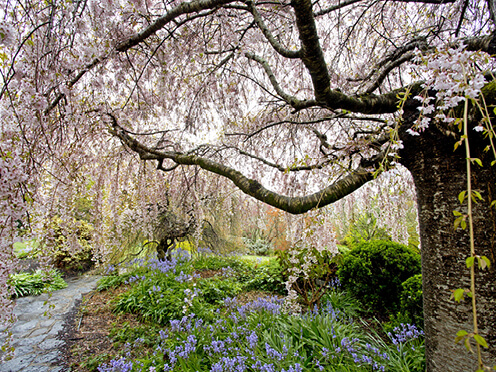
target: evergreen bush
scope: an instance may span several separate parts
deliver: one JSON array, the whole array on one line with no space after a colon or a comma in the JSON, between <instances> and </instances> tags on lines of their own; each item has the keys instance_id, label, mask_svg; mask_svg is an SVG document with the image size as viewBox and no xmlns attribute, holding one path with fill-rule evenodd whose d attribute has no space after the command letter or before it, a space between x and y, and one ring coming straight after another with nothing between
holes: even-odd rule
<instances>
[{"instance_id":1,"label":"evergreen bush","mask_svg":"<svg viewBox=\"0 0 496 372\"><path fill-rule=\"evenodd\" d=\"M360 244L343 256L341 265L338 271L338 275L344 288L360 300L371 312L378 312L395 313L399 308L403 282L415 275L420 273L421 268L420 261L420 255L404 245L386 240L377 240Z\"/></svg>"}]
</instances>

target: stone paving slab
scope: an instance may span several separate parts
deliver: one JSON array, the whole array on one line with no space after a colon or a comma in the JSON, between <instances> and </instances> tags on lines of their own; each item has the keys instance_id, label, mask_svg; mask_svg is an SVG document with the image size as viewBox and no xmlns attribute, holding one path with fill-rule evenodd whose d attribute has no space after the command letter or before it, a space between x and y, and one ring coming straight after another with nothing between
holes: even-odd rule
<instances>
[{"instance_id":1,"label":"stone paving slab","mask_svg":"<svg viewBox=\"0 0 496 372\"><path fill-rule=\"evenodd\" d=\"M14 312L17 317L17 321L11 329L14 338L13 345L15 349L14 356L11 360L0 362L0 372L61 372L66 370L57 363L62 354L59 350L64 342L58 339L58 334L63 328L65 316L75 305L76 301L80 300L83 294L90 292L95 288L100 276L85 275L67 279L68 286L64 289L56 291L51 294L43 294L39 296L30 296L17 299ZM6 336L2 333L0 337L0 346L4 341ZM0 350L0 361L3 355Z\"/></svg>"}]
</instances>

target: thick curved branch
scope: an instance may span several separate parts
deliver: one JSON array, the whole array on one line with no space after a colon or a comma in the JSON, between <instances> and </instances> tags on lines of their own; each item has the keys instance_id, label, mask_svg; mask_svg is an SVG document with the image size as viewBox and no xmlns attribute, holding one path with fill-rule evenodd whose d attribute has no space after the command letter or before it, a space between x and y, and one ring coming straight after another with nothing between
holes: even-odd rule
<instances>
[{"instance_id":1,"label":"thick curved branch","mask_svg":"<svg viewBox=\"0 0 496 372\"><path fill-rule=\"evenodd\" d=\"M303 55L302 60L311 77L314 89L315 99L320 106L333 110L342 109L354 112L369 114L391 113L397 111L397 94L405 89L401 89L381 95L376 95L368 94L357 96L349 96L337 90L331 90L330 85L330 78L327 66L322 49L320 44L312 8L312 4L311 0L293 0L292 3L295 13L297 26L300 34L300 40L302 44Z\"/></svg>"},{"instance_id":2,"label":"thick curved branch","mask_svg":"<svg viewBox=\"0 0 496 372\"><path fill-rule=\"evenodd\" d=\"M302 61L309 72L312 80L315 92L315 97L317 102L322 103L326 101L326 97L330 91L330 77L319 40L315 19L313 15L312 4L311 0L293 0L291 3L295 11L296 21L303 52Z\"/></svg>"},{"instance_id":3,"label":"thick curved branch","mask_svg":"<svg viewBox=\"0 0 496 372\"><path fill-rule=\"evenodd\" d=\"M263 21L252 1L248 1L247 3L249 10L252 14L257 25L265 37L276 51L281 55L287 58L293 59L294 58L300 58L302 54L301 51L295 51L289 50L283 47L274 37Z\"/></svg>"},{"instance_id":4,"label":"thick curved branch","mask_svg":"<svg viewBox=\"0 0 496 372\"><path fill-rule=\"evenodd\" d=\"M373 173L366 169L360 166L353 172L327 187L313 194L297 197L291 197L282 195L267 189L257 181L244 176L241 172L206 158L195 155L186 155L180 152L164 151L160 151L147 147L128 135L117 123L116 118L109 114L113 122L112 134L116 136L129 148L139 154L140 158L144 160L155 160L160 161L164 159L168 159L180 165L195 165L205 170L222 176L229 179L244 193L272 206L293 214L301 214L315 208L320 208L330 204L350 194L366 183L374 179ZM375 162L379 162L378 158Z\"/></svg>"}]
</instances>

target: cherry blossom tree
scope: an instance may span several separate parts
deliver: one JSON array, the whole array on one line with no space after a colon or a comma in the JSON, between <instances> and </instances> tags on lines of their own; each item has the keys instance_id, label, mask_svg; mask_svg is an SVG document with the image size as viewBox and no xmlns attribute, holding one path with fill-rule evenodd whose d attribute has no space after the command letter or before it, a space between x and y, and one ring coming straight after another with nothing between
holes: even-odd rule
<instances>
[{"instance_id":1,"label":"cherry blossom tree","mask_svg":"<svg viewBox=\"0 0 496 372\"><path fill-rule=\"evenodd\" d=\"M417 192L422 252L427 371L466 371L476 367L476 361L453 341L458 330L470 327L469 304L450 300L451 291L468 286L469 277L464 261L470 253L467 232L453 228L453 211L461 209L458 197L466 185L466 152L454 146L461 138L457 127L436 114L451 107L438 95L437 106L427 106L439 91L453 90L448 83L428 85L430 73L421 66L444 50L496 52L494 1L465 0L299 0L285 1L191 0L143 0L2 1L0 36L2 132L13 126L33 185L33 200L43 194L67 197L85 185L94 196L94 214L109 219L123 194L116 177L124 175L123 161L130 165L138 157L167 175L190 170L215 173L232 181L241 191L274 207L298 215L336 202L400 163L411 172ZM490 204L495 198L495 173L491 165L491 152L485 151L494 133L486 123L487 131L469 131L472 155L482 166L473 175L472 185L483 198L474 208L474 232L478 253L495 263L494 240L496 218ZM479 332L490 346L483 354L486 364L496 364L495 267L477 273ZM484 96L488 107L496 102L490 56L470 63L480 72L470 80L472 92L465 89L460 101ZM469 114L471 128L481 128L475 107ZM5 190L15 189L21 180L12 175ZM162 180L157 185L145 199L160 194ZM56 213L70 215L73 209L64 207ZM6 151L2 141L2 158L10 158ZM104 207L103 199L115 207Z\"/></svg>"}]
</instances>

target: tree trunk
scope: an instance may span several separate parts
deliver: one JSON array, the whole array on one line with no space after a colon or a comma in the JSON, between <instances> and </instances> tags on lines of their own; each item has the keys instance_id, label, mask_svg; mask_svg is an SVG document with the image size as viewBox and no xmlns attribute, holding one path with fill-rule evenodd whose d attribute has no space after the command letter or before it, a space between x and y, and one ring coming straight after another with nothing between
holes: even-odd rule
<instances>
[{"instance_id":1,"label":"tree trunk","mask_svg":"<svg viewBox=\"0 0 496 372\"><path fill-rule=\"evenodd\" d=\"M467 351L462 343L455 344L454 339L459 330L473 331L471 298L467 297L460 304L451 298L452 291L458 288L470 288L470 272L465 263L466 258L470 256L469 234L468 230L454 229L454 210L466 213L468 203L460 204L457 197L466 187L466 158L463 145L454 151L455 138L446 136L433 125L427 131L416 137L401 133L406 148L401 154L401 161L412 173L416 186L420 228L423 284L427 371L440 371L461 372L474 371L478 368L476 355ZM474 205L475 254L488 257L492 264L490 270L476 270L476 293L479 333L489 343L489 349L483 349L483 362L491 368L496 365L496 262L495 257L496 209L488 207L491 201L496 199L496 179L495 168L490 166L489 154L481 151L487 143L483 143L482 138L473 131L470 136L471 156L483 159L484 167L473 164L472 169L472 180L473 190L479 191L484 199ZM475 352L475 344L472 339L471 344Z\"/></svg>"}]
</instances>

